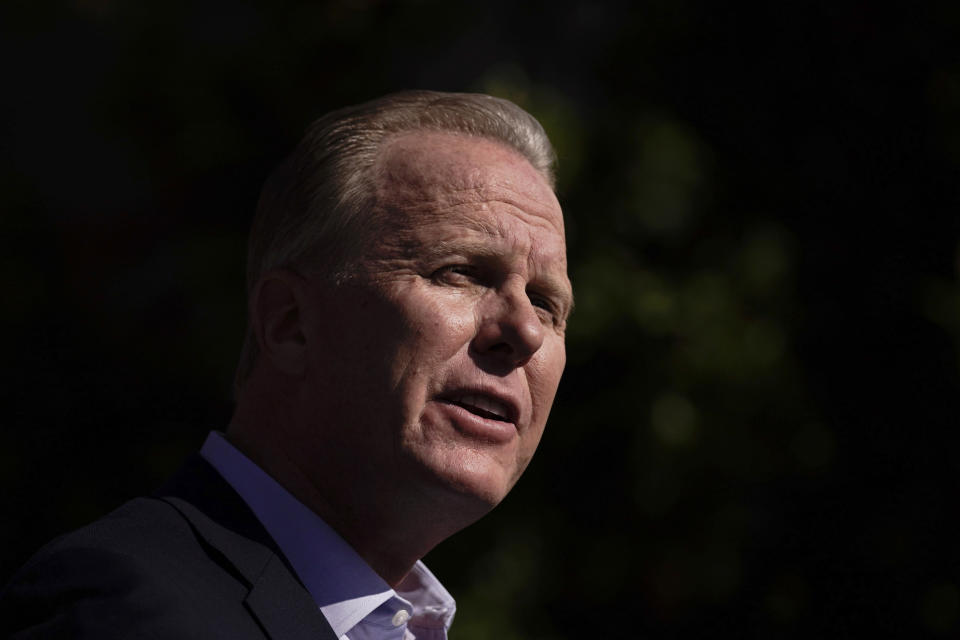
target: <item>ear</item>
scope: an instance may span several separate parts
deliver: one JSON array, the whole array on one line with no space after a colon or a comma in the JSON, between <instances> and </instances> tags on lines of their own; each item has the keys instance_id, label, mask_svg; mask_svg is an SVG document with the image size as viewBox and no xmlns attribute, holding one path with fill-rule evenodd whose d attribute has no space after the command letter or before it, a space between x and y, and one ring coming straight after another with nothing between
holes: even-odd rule
<instances>
[{"instance_id":1,"label":"ear","mask_svg":"<svg viewBox=\"0 0 960 640\"><path fill-rule=\"evenodd\" d=\"M304 372L306 363L306 337L303 325L306 297L306 283L303 277L289 270L279 269L266 273L255 286L251 299L251 320L261 356L269 360L276 369L291 376L299 376Z\"/></svg>"}]
</instances>

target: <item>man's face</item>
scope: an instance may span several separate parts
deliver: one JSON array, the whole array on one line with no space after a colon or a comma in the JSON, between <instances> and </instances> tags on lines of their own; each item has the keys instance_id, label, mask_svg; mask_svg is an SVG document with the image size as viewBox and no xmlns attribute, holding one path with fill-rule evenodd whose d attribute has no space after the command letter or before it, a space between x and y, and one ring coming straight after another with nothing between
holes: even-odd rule
<instances>
[{"instance_id":1,"label":"man's face","mask_svg":"<svg viewBox=\"0 0 960 640\"><path fill-rule=\"evenodd\" d=\"M391 500L408 492L444 499L468 497L489 509L505 496L528 464L541 438L565 362L564 329L573 300L566 265L562 211L548 184L523 157L495 142L443 133L420 132L401 135L388 143L380 157L376 211L351 279L336 287L317 278L308 283L315 295L304 313L309 358L301 412L307 441L298 455L309 461L323 460L319 481L358 500L388 494Z\"/></svg>"}]
</instances>

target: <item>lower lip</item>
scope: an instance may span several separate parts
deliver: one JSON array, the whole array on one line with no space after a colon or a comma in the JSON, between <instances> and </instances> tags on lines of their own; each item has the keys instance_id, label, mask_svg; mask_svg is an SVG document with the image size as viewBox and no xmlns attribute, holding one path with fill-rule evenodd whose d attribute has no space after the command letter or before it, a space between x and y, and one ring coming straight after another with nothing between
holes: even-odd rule
<instances>
[{"instance_id":1,"label":"lower lip","mask_svg":"<svg viewBox=\"0 0 960 640\"><path fill-rule=\"evenodd\" d=\"M496 420L479 416L456 404L441 401L437 403L440 409L451 421L459 432L467 436L499 444L511 441L518 434L514 423Z\"/></svg>"}]
</instances>

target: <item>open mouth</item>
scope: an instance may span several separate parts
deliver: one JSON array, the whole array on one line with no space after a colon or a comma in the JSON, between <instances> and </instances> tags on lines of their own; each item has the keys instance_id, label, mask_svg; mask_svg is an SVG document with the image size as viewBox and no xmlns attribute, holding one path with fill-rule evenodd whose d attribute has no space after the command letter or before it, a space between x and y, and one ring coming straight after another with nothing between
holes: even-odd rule
<instances>
[{"instance_id":1,"label":"open mouth","mask_svg":"<svg viewBox=\"0 0 960 640\"><path fill-rule=\"evenodd\" d=\"M473 394L464 394L445 399L446 402L459 406L472 413L484 418L506 422L514 422L511 418L512 410L508 405L502 402L488 396Z\"/></svg>"}]
</instances>

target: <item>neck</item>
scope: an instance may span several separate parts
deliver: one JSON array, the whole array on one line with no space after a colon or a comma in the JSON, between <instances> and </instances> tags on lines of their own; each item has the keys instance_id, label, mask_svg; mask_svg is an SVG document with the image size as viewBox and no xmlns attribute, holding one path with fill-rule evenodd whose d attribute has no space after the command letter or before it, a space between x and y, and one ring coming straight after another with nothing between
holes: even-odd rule
<instances>
[{"instance_id":1,"label":"neck","mask_svg":"<svg viewBox=\"0 0 960 640\"><path fill-rule=\"evenodd\" d=\"M480 505L465 510L462 505L450 504L449 496L430 495L422 491L402 491L379 480L375 469L363 469L360 464L349 473L343 469L344 462L333 447L320 449L320 460L311 460L305 468L298 448L289 445L282 412L255 410L259 403L248 403L241 399L227 432L228 440L301 502L317 514L347 542L387 584L395 588L422 557L441 541L477 519L487 510ZM367 482L355 482L357 477L367 477ZM321 473L330 469L334 473Z\"/></svg>"}]
</instances>

